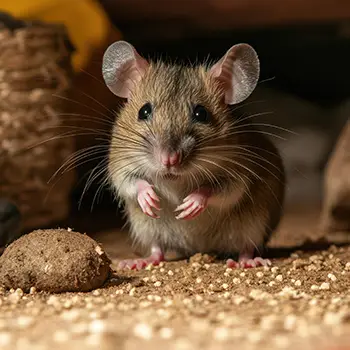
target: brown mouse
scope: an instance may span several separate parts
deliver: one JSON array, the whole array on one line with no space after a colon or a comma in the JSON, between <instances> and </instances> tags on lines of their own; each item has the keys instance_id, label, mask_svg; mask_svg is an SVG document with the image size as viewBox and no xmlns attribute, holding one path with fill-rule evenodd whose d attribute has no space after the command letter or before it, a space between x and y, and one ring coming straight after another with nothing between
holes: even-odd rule
<instances>
[{"instance_id":1,"label":"brown mouse","mask_svg":"<svg viewBox=\"0 0 350 350\"><path fill-rule=\"evenodd\" d=\"M164 254L171 250L188 257L196 253L212 253L228 257L238 253L238 261L227 259L228 267L254 267L271 263L259 256L271 234L279 224L284 199L285 177L283 162L275 146L264 134L255 128L250 116L239 114L239 108L231 107L247 99L256 87L260 72L260 63L255 50L247 44L238 44L231 47L221 59L212 65L183 66L149 61L140 56L132 45L124 41L114 42L106 51L103 60L103 76L107 86L116 95L127 100L117 116L112 134L109 156L108 174L111 185L117 196L124 202L132 237L139 244L151 252L147 258L122 261L119 266L140 269L149 264L157 264L164 259Z\"/></svg>"}]
</instances>

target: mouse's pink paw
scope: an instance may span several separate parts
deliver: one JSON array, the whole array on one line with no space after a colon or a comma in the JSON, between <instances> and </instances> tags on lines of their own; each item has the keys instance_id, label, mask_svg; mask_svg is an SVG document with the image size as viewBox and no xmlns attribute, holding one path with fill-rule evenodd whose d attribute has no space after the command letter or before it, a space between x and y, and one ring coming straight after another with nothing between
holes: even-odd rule
<instances>
[{"instance_id":1,"label":"mouse's pink paw","mask_svg":"<svg viewBox=\"0 0 350 350\"><path fill-rule=\"evenodd\" d=\"M176 219L182 219L187 220L192 219L196 217L202 213L207 207L210 194L208 190L201 189L192 193L183 200L183 204L179 205L175 210L175 212L181 211L181 213L176 216Z\"/></svg>"},{"instance_id":2,"label":"mouse's pink paw","mask_svg":"<svg viewBox=\"0 0 350 350\"><path fill-rule=\"evenodd\" d=\"M138 190L137 199L139 204L143 212L144 213L149 216L153 218L159 218L159 216L154 213L152 209L153 208L160 210L160 205L156 202L159 202L159 198L156 194L154 190L152 184L151 186L148 182L141 180L140 179L137 183L137 192Z\"/></svg>"},{"instance_id":3,"label":"mouse's pink paw","mask_svg":"<svg viewBox=\"0 0 350 350\"><path fill-rule=\"evenodd\" d=\"M253 259L242 258L237 262L231 259L228 259L226 263L229 268L253 268L263 266L271 266L272 264L270 260L268 259L264 259L260 257L257 257Z\"/></svg>"},{"instance_id":4,"label":"mouse's pink paw","mask_svg":"<svg viewBox=\"0 0 350 350\"><path fill-rule=\"evenodd\" d=\"M118 267L120 269L126 269L124 268L135 270L140 270L148 266L149 265L159 265L160 262L164 261L164 255L160 248L156 247L152 248L152 254L148 257L147 258L131 259L123 260L119 262Z\"/></svg>"},{"instance_id":5,"label":"mouse's pink paw","mask_svg":"<svg viewBox=\"0 0 350 350\"><path fill-rule=\"evenodd\" d=\"M119 262L118 267L119 269L123 269L140 270L147 267L149 265L159 265L159 263L163 260L157 259L151 260L148 258L142 258L138 259L131 259L123 260Z\"/></svg>"}]
</instances>

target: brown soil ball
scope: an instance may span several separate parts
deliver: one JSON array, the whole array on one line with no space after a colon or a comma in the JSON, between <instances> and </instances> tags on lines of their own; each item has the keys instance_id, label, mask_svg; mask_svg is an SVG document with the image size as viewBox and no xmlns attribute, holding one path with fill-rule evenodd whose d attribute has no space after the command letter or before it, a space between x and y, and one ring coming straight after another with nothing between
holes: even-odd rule
<instances>
[{"instance_id":1,"label":"brown soil ball","mask_svg":"<svg viewBox=\"0 0 350 350\"><path fill-rule=\"evenodd\" d=\"M0 258L0 286L7 288L20 288L27 293L32 286L38 290L52 292L85 292L102 286L109 276L111 271L110 266L110 261L98 243L88 236L80 233L62 229L53 229L49 230L37 230L23 236L8 246Z\"/></svg>"}]
</instances>

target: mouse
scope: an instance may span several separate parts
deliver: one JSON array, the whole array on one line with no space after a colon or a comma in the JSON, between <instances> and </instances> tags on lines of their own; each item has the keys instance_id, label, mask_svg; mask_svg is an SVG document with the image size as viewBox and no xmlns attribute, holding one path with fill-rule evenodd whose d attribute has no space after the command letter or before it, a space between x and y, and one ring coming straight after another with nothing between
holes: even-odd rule
<instances>
[{"instance_id":1,"label":"mouse","mask_svg":"<svg viewBox=\"0 0 350 350\"><path fill-rule=\"evenodd\" d=\"M169 250L187 258L199 252L225 257L227 266L231 268L248 268L271 265L271 261L262 257L266 245L279 223L282 215L285 189L285 172L282 157L273 142L255 126L251 116L239 113L239 107L253 92L260 77L260 60L254 48L248 44L242 43L234 45L219 59L212 63L189 65L174 64L164 61L147 59L140 55L134 46L126 41L120 40L111 44L104 53L102 64L102 75L107 88L124 102L114 121L108 156L107 176L109 184L117 199L123 203L131 239L145 251L144 257L119 261L119 268L142 269L150 265L156 265L165 260L165 255Z\"/></svg>"}]
</instances>

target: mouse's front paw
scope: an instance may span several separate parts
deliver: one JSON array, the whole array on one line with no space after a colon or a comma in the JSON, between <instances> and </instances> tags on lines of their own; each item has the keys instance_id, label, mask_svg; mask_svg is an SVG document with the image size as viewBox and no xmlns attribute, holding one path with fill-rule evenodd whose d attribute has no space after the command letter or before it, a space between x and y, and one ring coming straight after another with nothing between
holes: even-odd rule
<instances>
[{"instance_id":1,"label":"mouse's front paw","mask_svg":"<svg viewBox=\"0 0 350 350\"><path fill-rule=\"evenodd\" d=\"M152 184L151 186L148 182L141 180L137 182L137 199L140 206L143 212L144 213L149 216L153 218L159 218L159 216L154 213L152 209L153 208L160 210L160 207L158 203L159 202L159 198L156 194L154 190Z\"/></svg>"},{"instance_id":2,"label":"mouse's front paw","mask_svg":"<svg viewBox=\"0 0 350 350\"><path fill-rule=\"evenodd\" d=\"M183 204L179 205L175 210L175 212L182 212L176 216L176 219L180 219L189 220L194 218L201 214L208 206L208 200L210 196L210 191L205 189L200 189L200 190L193 192L183 200Z\"/></svg>"}]
</instances>

